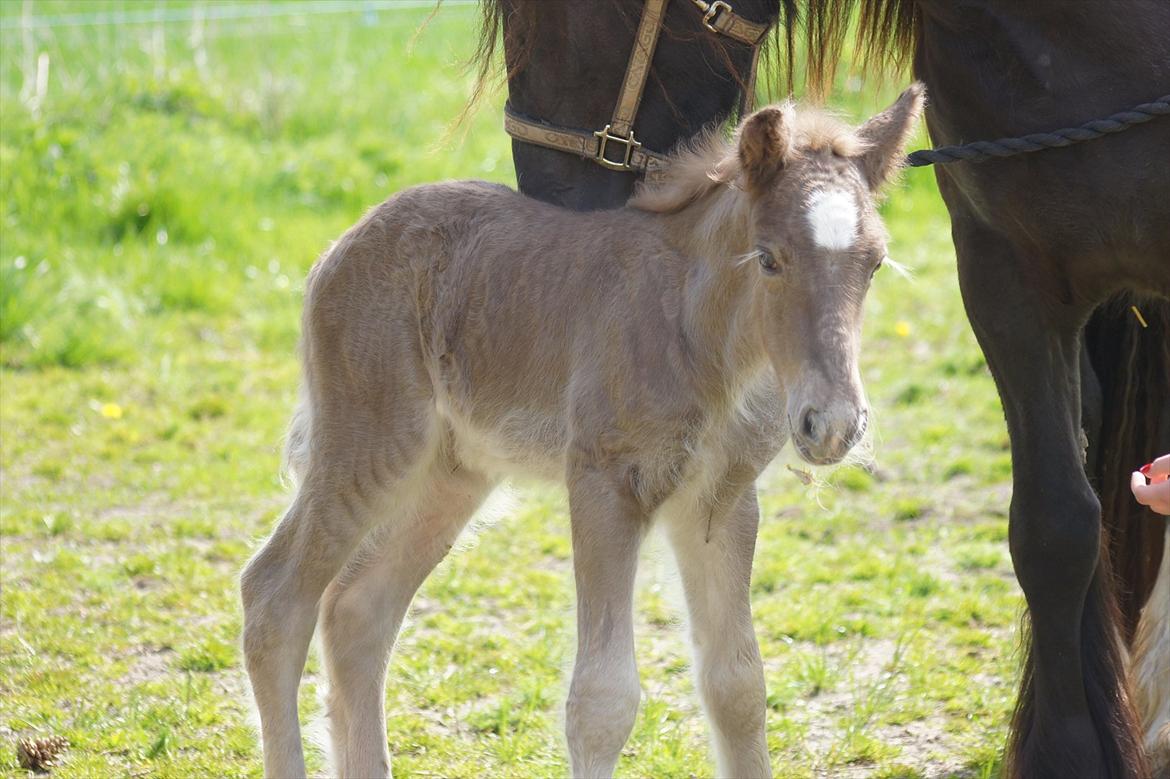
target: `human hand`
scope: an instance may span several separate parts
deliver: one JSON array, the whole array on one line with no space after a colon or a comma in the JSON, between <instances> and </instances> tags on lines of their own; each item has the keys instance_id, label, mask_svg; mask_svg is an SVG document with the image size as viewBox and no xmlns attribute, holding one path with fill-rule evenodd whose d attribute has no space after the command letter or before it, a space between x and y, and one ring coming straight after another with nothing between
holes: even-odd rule
<instances>
[{"instance_id":1,"label":"human hand","mask_svg":"<svg viewBox=\"0 0 1170 779\"><path fill-rule=\"evenodd\" d=\"M1147 506L1152 510L1163 515L1170 515L1170 455L1165 455L1158 458L1138 471L1133 472L1131 479L1131 488L1136 499L1141 504Z\"/></svg>"}]
</instances>

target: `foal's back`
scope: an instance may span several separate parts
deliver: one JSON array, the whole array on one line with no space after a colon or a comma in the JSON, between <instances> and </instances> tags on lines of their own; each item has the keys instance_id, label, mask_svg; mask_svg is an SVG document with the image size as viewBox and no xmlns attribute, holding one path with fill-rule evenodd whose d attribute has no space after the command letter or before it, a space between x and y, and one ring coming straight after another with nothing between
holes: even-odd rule
<instances>
[{"instance_id":1,"label":"foal's back","mask_svg":"<svg viewBox=\"0 0 1170 779\"><path fill-rule=\"evenodd\" d=\"M533 200L502 186L468 181L420 186L398 194L372 210L333 247L312 271L307 287L304 325L309 386L316 381L344 382L378 406L384 401L367 397L388 383L415 398L432 397L441 420L452 427L463 460L504 461L536 475L560 478L572 409L587 406L591 395L604 394L634 376L656 398L678 395L680 354L672 334L679 332L682 286L689 260L670 244L657 217L629 209L587 213L570 212ZM656 409L637 411L666 419L694 410L656 400Z\"/></svg>"},{"instance_id":2,"label":"foal's back","mask_svg":"<svg viewBox=\"0 0 1170 779\"><path fill-rule=\"evenodd\" d=\"M478 181L461 181L419 186L401 192L374 208L333 246L311 272L307 293L309 306L325 304L321 296L336 277L379 286L381 294L416 294L421 315L443 316L458 309L451 326L483 326L503 320L546 328L552 319L563 323L602 315L604 308L625 308L649 291L659 292L668 287L681 259L669 246L655 217L630 209L585 213L568 211L527 198L506 187Z\"/></svg>"}]
</instances>

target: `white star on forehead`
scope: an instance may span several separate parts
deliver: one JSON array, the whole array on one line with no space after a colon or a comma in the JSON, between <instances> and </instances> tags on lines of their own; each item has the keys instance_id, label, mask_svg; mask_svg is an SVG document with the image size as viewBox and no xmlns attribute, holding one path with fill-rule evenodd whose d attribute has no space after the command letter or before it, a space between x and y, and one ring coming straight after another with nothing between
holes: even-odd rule
<instances>
[{"instance_id":1,"label":"white star on forehead","mask_svg":"<svg viewBox=\"0 0 1170 779\"><path fill-rule=\"evenodd\" d=\"M833 250L846 250L852 246L856 237L858 221L858 210L855 198L851 193L838 189L822 189L812 192L806 202L806 214L816 244L822 248Z\"/></svg>"}]
</instances>

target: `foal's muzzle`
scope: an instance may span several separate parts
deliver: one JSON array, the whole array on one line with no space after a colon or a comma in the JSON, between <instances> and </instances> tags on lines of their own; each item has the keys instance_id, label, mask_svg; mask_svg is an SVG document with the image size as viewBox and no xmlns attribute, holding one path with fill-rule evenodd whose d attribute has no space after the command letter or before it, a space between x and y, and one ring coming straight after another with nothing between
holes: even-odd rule
<instances>
[{"instance_id":1,"label":"foal's muzzle","mask_svg":"<svg viewBox=\"0 0 1170 779\"><path fill-rule=\"evenodd\" d=\"M812 464L825 465L839 462L864 435L868 420L868 411L864 409L843 424L824 411L807 405L800 415L796 424L792 425L792 440L801 458Z\"/></svg>"}]
</instances>

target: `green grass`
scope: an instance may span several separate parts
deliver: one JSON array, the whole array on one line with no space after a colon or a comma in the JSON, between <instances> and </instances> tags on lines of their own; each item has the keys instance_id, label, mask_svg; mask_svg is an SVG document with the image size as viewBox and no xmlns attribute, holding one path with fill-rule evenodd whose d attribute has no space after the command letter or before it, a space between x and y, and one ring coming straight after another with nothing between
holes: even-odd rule
<instances>
[{"instance_id":1,"label":"green grass","mask_svg":"<svg viewBox=\"0 0 1170 779\"><path fill-rule=\"evenodd\" d=\"M62 734L72 743L59 776L255 776L261 766L237 640L241 624L235 577L287 500L278 476L280 440L297 391L296 341L302 277L318 253L369 206L405 186L434 179L480 177L512 184L508 141L499 127L500 96L492 96L463 130L447 133L471 86L457 65L470 52L476 15L472 7L444 8L419 34L425 10L213 23L0 31L0 401L0 574L0 772L18 776L14 743L24 736ZM883 270L868 301L863 372L874 410L875 463L839 468L807 487L780 465L766 478L752 598L767 673L771 756L778 776L994 776L1013 692L1018 595L1006 551L1007 439L992 383L961 311L947 221L930 172L911 170L885 206L894 258L915 268L912 282ZM392 663L387 697L389 737L398 776L547 776L567 773L561 711L573 651L572 580L566 504L557 490L528 489L494 526L470 535L423 587ZM649 544L639 585L637 635L645 698L618 772L627 776L709 776L714 769L689 673L677 582L660 542ZM882 106L896 89L860 89L844 73L834 101L855 118ZM319 665L311 659L301 699L310 738L321 742ZM157 6L109 2L31 5L35 15ZM48 65L46 90L37 98L37 58ZM4 2L0 17L14 19L23 6ZM310 764L324 772L321 751L310 747Z\"/></svg>"}]
</instances>

